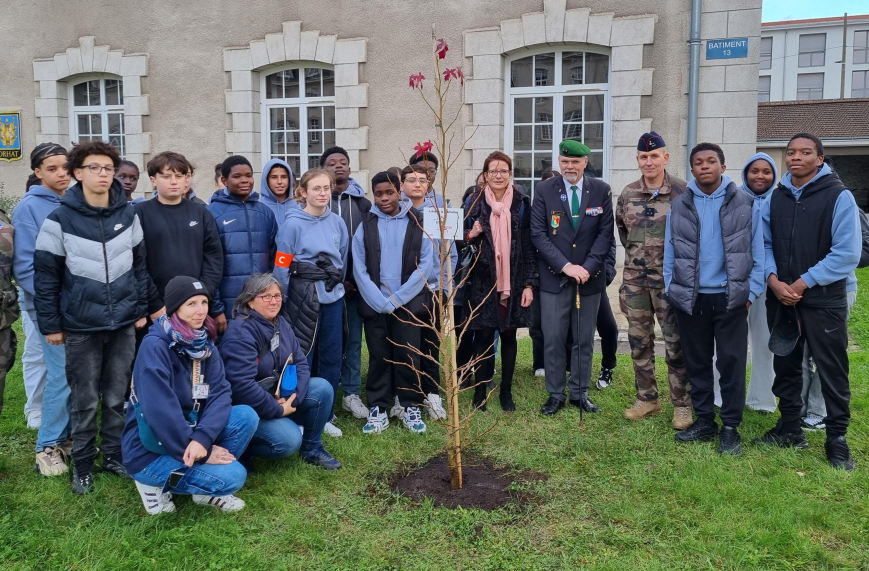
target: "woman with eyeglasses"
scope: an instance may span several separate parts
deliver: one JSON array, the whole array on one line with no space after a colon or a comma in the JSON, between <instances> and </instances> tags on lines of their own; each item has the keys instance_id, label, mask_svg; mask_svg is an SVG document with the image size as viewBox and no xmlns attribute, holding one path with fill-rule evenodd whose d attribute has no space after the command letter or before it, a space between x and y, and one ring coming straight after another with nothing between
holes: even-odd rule
<instances>
[{"instance_id":1,"label":"woman with eyeglasses","mask_svg":"<svg viewBox=\"0 0 869 571\"><path fill-rule=\"evenodd\" d=\"M474 331L474 358L483 360L475 366L475 381L474 406L485 411L488 383L493 379L495 359L494 344L495 332L499 331L502 372L499 398L503 411L510 412L516 410L512 395L512 384L517 352L516 329L531 324L530 306L533 299L533 288L539 285L536 256L531 241L530 225L531 201L529 197L514 189L511 179L512 161L506 154L497 151L490 154L484 162L483 172L485 176L483 188L468 199L472 206L465 222L469 228L465 240L477 246L477 258L470 271L467 303L464 314L469 321L468 328Z\"/></svg>"},{"instance_id":2,"label":"woman with eyeglasses","mask_svg":"<svg viewBox=\"0 0 869 571\"><path fill-rule=\"evenodd\" d=\"M308 360L312 375L326 379L332 387L334 398L340 380L343 354L344 279L349 243L348 230L342 218L330 210L330 202L336 181L332 172L324 169L311 169L302 176L294 197L301 208L290 210L278 238L274 274L287 296L285 314ZM333 424L331 416L324 432L333 437L340 437L343 432Z\"/></svg>"},{"instance_id":3,"label":"woman with eyeglasses","mask_svg":"<svg viewBox=\"0 0 869 571\"><path fill-rule=\"evenodd\" d=\"M333 387L323 378L311 377L308 362L289 323L281 313L283 295L277 279L270 273L253 274L245 283L232 311L233 317L221 342L221 352L232 393L233 405L250 405L259 416L259 425L242 459L242 463L250 467L250 458L279 459L299 452L304 461L333 471L342 465L323 448L321 438L325 426L332 417Z\"/></svg>"}]
</instances>

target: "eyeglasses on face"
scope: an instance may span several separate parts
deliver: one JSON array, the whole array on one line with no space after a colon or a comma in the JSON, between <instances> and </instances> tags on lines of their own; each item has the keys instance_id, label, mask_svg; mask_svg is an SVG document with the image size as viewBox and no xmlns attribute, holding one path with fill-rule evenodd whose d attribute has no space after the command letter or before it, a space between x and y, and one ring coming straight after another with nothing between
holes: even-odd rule
<instances>
[{"instance_id":1,"label":"eyeglasses on face","mask_svg":"<svg viewBox=\"0 0 869 571\"><path fill-rule=\"evenodd\" d=\"M507 170L489 170L487 174L492 177L499 176L503 178L505 178L509 176L511 171Z\"/></svg>"},{"instance_id":2,"label":"eyeglasses on face","mask_svg":"<svg viewBox=\"0 0 869 571\"><path fill-rule=\"evenodd\" d=\"M257 295L254 297L262 299L265 303L270 303L273 301L281 301L281 294L263 294L261 295Z\"/></svg>"},{"instance_id":3,"label":"eyeglasses on face","mask_svg":"<svg viewBox=\"0 0 869 571\"><path fill-rule=\"evenodd\" d=\"M117 169L113 166L103 166L95 164L90 164L85 166L82 168L87 168L91 173L99 175L105 169L106 174L112 177Z\"/></svg>"}]
</instances>

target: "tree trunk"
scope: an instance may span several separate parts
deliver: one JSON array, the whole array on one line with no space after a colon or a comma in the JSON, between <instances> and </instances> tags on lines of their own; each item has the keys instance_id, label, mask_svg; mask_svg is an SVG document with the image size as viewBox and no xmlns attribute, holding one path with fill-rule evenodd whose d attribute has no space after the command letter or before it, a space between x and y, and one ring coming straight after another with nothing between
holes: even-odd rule
<instances>
[{"instance_id":1,"label":"tree trunk","mask_svg":"<svg viewBox=\"0 0 869 571\"><path fill-rule=\"evenodd\" d=\"M459 489L463 487L460 423L459 394L459 385L457 375L457 363L456 359L457 351L454 315L452 264L448 262L446 286L448 294L446 297L448 308L441 307L441 325L443 330L448 330L448 343L442 343L442 347L448 347L449 355L443 355L442 361L445 365L443 371L445 384L448 388L447 394L449 411L448 418L448 431L447 448L448 464L450 471L450 480L452 489ZM448 254L451 241L442 240L441 245L443 250L445 243ZM444 308L448 316L448 320L444 319Z\"/></svg>"}]
</instances>

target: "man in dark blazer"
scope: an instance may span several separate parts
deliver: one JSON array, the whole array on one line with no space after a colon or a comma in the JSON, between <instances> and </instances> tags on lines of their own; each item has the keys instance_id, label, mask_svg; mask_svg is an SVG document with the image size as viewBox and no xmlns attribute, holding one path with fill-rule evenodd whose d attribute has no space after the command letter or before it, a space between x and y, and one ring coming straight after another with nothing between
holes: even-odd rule
<instances>
[{"instance_id":1,"label":"man in dark blazer","mask_svg":"<svg viewBox=\"0 0 869 571\"><path fill-rule=\"evenodd\" d=\"M559 169L562 174L536 185L531 217L532 242L538 251L541 313L546 317L543 321L545 383L550 396L540 411L545 415L553 415L565 405L566 348L565 344L568 328L572 329L571 373L569 381L569 403L587 412L601 412L588 398L590 383L596 318L601 295L606 295L605 261L614 241L614 224L611 189L604 181L585 174L590 150L584 144L566 139L559 146Z\"/></svg>"}]
</instances>

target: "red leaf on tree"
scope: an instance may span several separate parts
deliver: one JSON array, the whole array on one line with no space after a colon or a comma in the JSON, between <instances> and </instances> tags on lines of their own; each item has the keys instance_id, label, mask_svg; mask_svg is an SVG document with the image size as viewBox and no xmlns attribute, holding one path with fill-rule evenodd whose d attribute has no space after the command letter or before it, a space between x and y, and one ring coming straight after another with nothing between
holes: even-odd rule
<instances>
[{"instance_id":1,"label":"red leaf on tree","mask_svg":"<svg viewBox=\"0 0 869 571\"><path fill-rule=\"evenodd\" d=\"M435 53L438 55L439 59L444 59L447 52L449 48L446 42L443 38L438 39L436 44Z\"/></svg>"},{"instance_id":2,"label":"red leaf on tree","mask_svg":"<svg viewBox=\"0 0 869 571\"><path fill-rule=\"evenodd\" d=\"M411 75L409 79L409 85L411 88L415 88L419 87L422 88L422 82L426 77L421 73L416 73L418 74Z\"/></svg>"},{"instance_id":3,"label":"red leaf on tree","mask_svg":"<svg viewBox=\"0 0 869 571\"><path fill-rule=\"evenodd\" d=\"M418 152L414 153L417 157L421 156L426 152L430 152L434 146L430 140L423 143L418 143L413 149Z\"/></svg>"},{"instance_id":4,"label":"red leaf on tree","mask_svg":"<svg viewBox=\"0 0 869 571\"><path fill-rule=\"evenodd\" d=\"M444 81L448 81L452 78L454 78L458 79L457 68L447 68L442 72Z\"/></svg>"},{"instance_id":5,"label":"red leaf on tree","mask_svg":"<svg viewBox=\"0 0 869 571\"><path fill-rule=\"evenodd\" d=\"M454 70L456 73L456 75L460 80L462 87L464 84L465 77L461 68L462 67L459 67Z\"/></svg>"}]
</instances>

